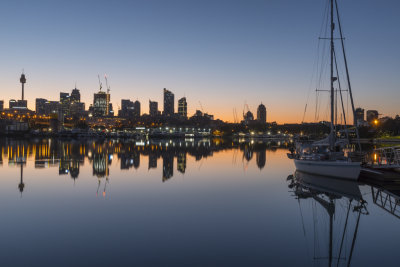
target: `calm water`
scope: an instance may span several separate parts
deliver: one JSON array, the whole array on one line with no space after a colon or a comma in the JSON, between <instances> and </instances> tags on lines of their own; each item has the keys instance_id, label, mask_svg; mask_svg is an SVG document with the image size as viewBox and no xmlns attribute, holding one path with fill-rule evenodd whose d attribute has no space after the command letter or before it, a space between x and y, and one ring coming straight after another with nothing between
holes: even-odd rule
<instances>
[{"instance_id":1,"label":"calm water","mask_svg":"<svg viewBox=\"0 0 400 267\"><path fill-rule=\"evenodd\" d=\"M286 156L287 150L284 143L235 143L218 140L155 141L151 142L35 140L29 141L0 139L0 182L0 266L274 266L329 266L346 266L350 260L352 266L398 266L400 238L400 214L393 204L400 194L395 185L385 189L364 184L350 183L299 174L294 174L294 165Z\"/></svg>"}]
</instances>

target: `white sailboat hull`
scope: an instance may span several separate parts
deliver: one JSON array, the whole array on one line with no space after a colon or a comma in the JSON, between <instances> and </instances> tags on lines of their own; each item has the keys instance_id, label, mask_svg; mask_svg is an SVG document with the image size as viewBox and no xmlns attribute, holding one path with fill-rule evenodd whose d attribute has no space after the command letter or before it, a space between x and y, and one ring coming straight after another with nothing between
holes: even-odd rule
<instances>
[{"instance_id":1,"label":"white sailboat hull","mask_svg":"<svg viewBox=\"0 0 400 267\"><path fill-rule=\"evenodd\" d=\"M307 173L338 178L350 180L358 180L359 175L361 170L360 162L333 161L321 161L305 160L301 160L295 159L294 162L295 162L296 170Z\"/></svg>"}]
</instances>

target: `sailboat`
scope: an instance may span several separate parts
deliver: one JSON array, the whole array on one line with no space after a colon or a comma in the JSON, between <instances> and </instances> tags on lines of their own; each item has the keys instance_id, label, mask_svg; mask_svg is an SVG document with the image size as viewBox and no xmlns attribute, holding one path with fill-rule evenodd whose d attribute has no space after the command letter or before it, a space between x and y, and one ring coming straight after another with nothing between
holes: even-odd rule
<instances>
[{"instance_id":1,"label":"sailboat","mask_svg":"<svg viewBox=\"0 0 400 267\"><path fill-rule=\"evenodd\" d=\"M335 95L335 88L336 84L339 89L342 105L342 110L346 126L346 119L339 76L334 43L335 39L341 39L342 49L346 71L348 88L354 115L354 103L351 91L351 87L347 65L347 61L345 52L337 2L337 0L330 0L330 38L321 38L330 40L330 89L328 90L330 93L330 132L328 137L322 140L310 143L296 143L296 150L293 149L287 156L295 161L296 170L312 174L352 180L357 180L361 170L361 162L353 162L349 156L344 154L344 149L348 143L348 140L338 139L335 124ZM339 26L340 38L334 37L335 25L335 19L334 12L336 9L336 19Z\"/></svg>"}]
</instances>

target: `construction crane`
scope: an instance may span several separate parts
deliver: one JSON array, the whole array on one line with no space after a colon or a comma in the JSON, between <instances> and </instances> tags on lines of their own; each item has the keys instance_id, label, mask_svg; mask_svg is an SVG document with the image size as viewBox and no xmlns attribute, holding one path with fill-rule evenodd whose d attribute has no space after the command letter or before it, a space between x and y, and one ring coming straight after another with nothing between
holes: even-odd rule
<instances>
[{"instance_id":1,"label":"construction crane","mask_svg":"<svg viewBox=\"0 0 400 267\"><path fill-rule=\"evenodd\" d=\"M243 118L247 112L250 111L249 107L246 101L245 100L243 111Z\"/></svg>"},{"instance_id":2,"label":"construction crane","mask_svg":"<svg viewBox=\"0 0 400 267\"><path fill-rule=\"evenodd\" d=\"M98 79L99 83L100 91L102 90L102 84L100 78L100 77L98 74Z\"/></svg>"},{"instance_id":3,"label":"construction crane","mask_svg":"<svg viewBox=\"0 0 400 267\"><path fill-rule=\"evenodd\" d=\"M107 92L108 95L110 91L110 86L108 85L108 81L106 73L104 76L105 77Z\"/></svg>"},{"instance_id":4,"label":"construction crane","mask_svg":"<svg viewBox=\"0 0 400 267\"><path fill-rule=\"evenodd\" d=\"M199 104L202 112L204 115L204 110L201 102L199 100Z\"/></svg>"},{"instance_id":5,"label":"construction crane","mask_svg":"<svg viewBox=\"0 0 400 267\"><path fill-rule=\"evenodd\" d=\"M233 111L234 123L238 123L237 111L236 108L233 108Z\"/></svg>"}]
</instances>

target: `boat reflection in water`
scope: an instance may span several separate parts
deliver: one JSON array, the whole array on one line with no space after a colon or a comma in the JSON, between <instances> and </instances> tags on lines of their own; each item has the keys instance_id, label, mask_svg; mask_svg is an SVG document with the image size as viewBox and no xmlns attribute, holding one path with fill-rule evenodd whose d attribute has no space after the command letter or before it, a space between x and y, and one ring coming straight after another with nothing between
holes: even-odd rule
<instances>
[{"instance_id":1,"label":"boat reflection in water","mask_svg":"<svg viewBox=\"0 0 400 267\"><path fill-rule=\"evenodd\" d=\"M353 181L341 180L298 172L288 176L289 188L293 190L294 196L298 200L304 235L307 243L307 248L310 258L314 260L314 265L329 266L349 266L351 261L355 246L361 215L368 215L367 204L363 199L357 182Z\"/></svg>"}]
</instances>

